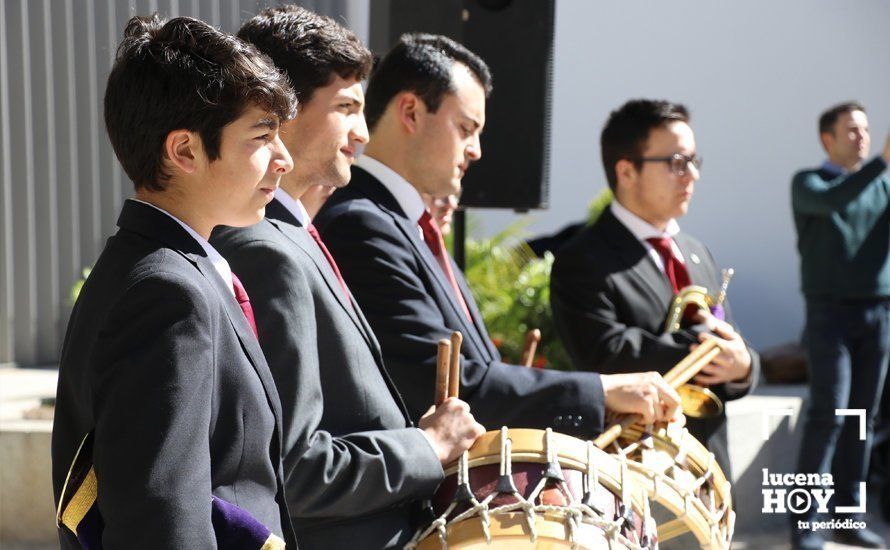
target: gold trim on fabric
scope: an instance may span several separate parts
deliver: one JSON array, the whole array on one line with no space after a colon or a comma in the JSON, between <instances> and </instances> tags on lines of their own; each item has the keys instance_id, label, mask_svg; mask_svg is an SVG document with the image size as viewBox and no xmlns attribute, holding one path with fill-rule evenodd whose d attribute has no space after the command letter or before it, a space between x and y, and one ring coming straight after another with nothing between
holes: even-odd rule
<instances>
[{"instance_id":1,"label":"gold trim on fabric","mask_svg":"<svg viewBox=\"0 0 890 550\"><path fill-rule=\"evenodd\" d=\"M97 497L97 480L94 469L91 467L77 491L62 513L61 522L74 533L77 534L77 529L80 523L86 514L95 502Z\"/></svg>"},{"instance_id":2,"label":"gold trim on fabric","mask_svg":"<svg viewBox=\"0 0 890 550\"><path fill-rule=\"evenodd\" d=\"M285 550L286 544L283 539L271 532L269 536L263 545L260 550Z\"/></svg>"}]
</instances>

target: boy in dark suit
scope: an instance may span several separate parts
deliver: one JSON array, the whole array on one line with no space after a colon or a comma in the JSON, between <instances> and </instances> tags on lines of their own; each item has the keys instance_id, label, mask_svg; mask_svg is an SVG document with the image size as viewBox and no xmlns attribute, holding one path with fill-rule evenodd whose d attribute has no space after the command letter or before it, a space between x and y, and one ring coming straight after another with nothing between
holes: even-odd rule
<instances>
[{"instance_id":1,"label":"boy in dark suit","mask_svg":"<svg viewBox=\"0 0 890 550\"><path fill-rule=\"evenodd\" d=\"M90 513L59 531L62 547L75 548L92 531L106 548L210 548L234 543L224 520L249 517L252 527L267 529L269 547L281 547L281 538L296 547L285 502L281 460L281 423L279 398L255 334L249 299L227 263L206 241L216 225L247 225L260 221L282 175L292 170L292 161L278 136L279 124L293 117L295 98L287 82L270 61L252 47L197 20L181 17L165 23L156 16L130 19L105 91L105 120L109 138L124 169L136 186L135 199L125 201L118 220L119 232L110 238L83 288L71 318L62 353L52 447L54 493L59 502L72 460L86 434L92 434L92 463L97 485Z\"/></svg>"},{"instance_id":2,"label":"boy in dark suit","mask_svg":"<svg viewBox=\"0 0 890 550\"><path fill-rule=\"evenodd\" d=\"M484 431L461 401L452 399L420 419L416 428L386 370L380 346L355 297L351 294L300 200L315 184L338 188L347 185L357 148L368 142L361 83L371 68L372 56L353 34L332 20L296 6L267 9L243 25L238 35L260 48L289 76L300 101L297 118L282 125L282 138L293 156L296 168L283 179L264 221L248 228L220 228L212 241L242 277L254 307L261 342L282 400L285 431L284 443L288 501L299 543L310 548L343 548L352 545L368 548L402 547L415 532L419 500L430 497L444 477L443 466L460 455ZM419 396L429 404L433 396L432 384Z\"/></svg>"}]
</instances>

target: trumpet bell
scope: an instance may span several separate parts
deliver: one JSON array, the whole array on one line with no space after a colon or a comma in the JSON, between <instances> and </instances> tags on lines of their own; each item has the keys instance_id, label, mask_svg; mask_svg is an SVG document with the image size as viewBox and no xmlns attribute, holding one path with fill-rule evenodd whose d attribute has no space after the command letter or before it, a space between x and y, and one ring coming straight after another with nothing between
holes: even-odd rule
<instances>
[{"instance_id":1,"label":"trumpet bell","mask_svg":"<svg viewBox=\"0 0 890 550\"><path fill-rule=\"evenodd\" d=\"M709 389L691 384L685 384L676 389L681 398L681 405L684 413L687 417L696 418L710 418L718 416L723 412L724 406L721 400Z\"/></svg>"}]
</instances>

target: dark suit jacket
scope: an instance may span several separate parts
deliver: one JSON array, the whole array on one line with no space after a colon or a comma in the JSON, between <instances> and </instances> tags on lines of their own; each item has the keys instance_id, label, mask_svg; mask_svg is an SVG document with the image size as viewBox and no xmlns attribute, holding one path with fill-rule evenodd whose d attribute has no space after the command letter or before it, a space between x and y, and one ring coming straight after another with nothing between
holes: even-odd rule
<instances>
[{"instance_id":1,"label":"dark suit jacket","mask_svg":"<svg viewBox=\"0 0 890 550\"><path fill-rule=\"evenodd\" d=\"M308 232L276 199L267 206L266 220L249 228L219 228L211 241L228 260L248 291L256 318L261 345L266 354L283 404L285 432L284 443L288 501L299 543L308 548L341 548L357 544L363 548L401 547L413 534L411 501L430 497L444 476L439 461L422 433L413 426L403 403L384 366L379 344L360 309L349 304L326 258Z\"/></svg>"},{"instance_id":2,"label":"dark suit jacket","mask_svg":"<svg viewBox=\"0 0 890 550\"><path fill-rule=\"evenodd\" d=\"M459 269L453 264L453 270L473 318L472 322L468 320L435 258L420 237L417 221L408 219L390 192L377 180L360 168L354 168L350 185L335 192L322 209L314 222L337 261L345 278L380 340L387 366L404 398L412 417L417 418L426 410L434 395L437 342L457 330L463 332L461 389L459 396L469 402L476 419L491 430L501 426L539 428L552 427L557 431L587 437L602 430L603 394L599 377L585 373L569 373L532 369L503 363L488 335L472 295Z\"/></svg>"},{"instance_id":3,"label":"dark suit jacket","mask_svg":"<svg viewBox=\"0 0 890 550\"><path fill-rule=\"evenodd\" d=\"M216 548L216 541L211 524L211 494L243 508L277 534L283 533L289 548L297 546L288 519L283 487L279 398L261 349L234 297L205 255L203 248L174 219L150 206L127 200L120 214L117 234L110 238L85 284L71 316L61 358L52 444L54 493L57 503L71 462L84 435L94 429L93 461L98 482L98 507L105 523L103 539L104 548ZM60 529L61 545L66 548L80 548L69 532Z\"/></svg>"},{"instance_id":4,"label":"dark suit jacket","mask_svg":"<svg viewBox=\"0 0 890 550\"><path fill-rule=\"evenodd\" d=\"M663 332L673 294L667 278L650 258L646 249L608 208L595 223L587 227L556 254L551 279L551 305L557 331L577 368L604 373L636 372L653 370L664 374L689 353L689 345L698 341L697 335L704 327L691 327L672 334ZM692 284L703 286L714 292L720 288L720 279L711 254L701 243L681 232L674 239L683 254ZM687 419L690 432L702 441L709 441L716 433L718 438L711 447L724 467L728 468L725 452L725 433L718 431L725 422L725 415L709 421ZM722 400L736 399L748 393L758 378L760 357L749 347L752 358L751 378L745 382L724 384L711 388ZM727 321L733 323L729 307L726 302Z\"/></svg>"}]
</instances>

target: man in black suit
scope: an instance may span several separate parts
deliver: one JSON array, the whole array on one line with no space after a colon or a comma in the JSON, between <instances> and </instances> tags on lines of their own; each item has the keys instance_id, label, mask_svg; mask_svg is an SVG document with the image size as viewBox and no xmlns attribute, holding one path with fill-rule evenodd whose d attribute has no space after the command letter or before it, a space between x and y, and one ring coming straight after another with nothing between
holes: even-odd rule
<instances>
[{"instance_id":1,"label":"man in black suit","mask_svg":"<svg viewBox=\"0 0 890 550\"><path fill-rule=\"evenodd\" d=\"M118 219L119 232L109 239L82 290L71 317L61 359L52 445L54 494L58 503L73 458L86 434L93 434L92 463L98 488L86 483L80 488L93 491L92 511L73 526L81 540L93 535L104 548L213 548L245 542L220 521L248 517L271 531L267 547L296 546L286 509L281 457L281 418L278 394L251 324L249 300L226 262L207 242L214 225L249 225L261 219L281 176L292 169L291 159L277 134L279 122L293 117L296 98L271 61L246 44L194 19L180 18L164 23L156 16L130 19L108 80L105 98L105 126L119 160L136 187L135 199L126 201ZM63 548L80 548L74 533L62 527L59 538Z\"/></svg>"},{"instance_id":2,"label":"man in black suit","mask_svg":"<svg viewBox=\"0 0 890 550\"><path fill-rule=\"evenodd\" d=\"M475 422L465 403L452 398L414 424L385 367L380 346L357 301L343 281L336 263L319 240L300 198L316 184L341 188L349 182L350 168L357 148L368 142L361 82L372 67L372 55L352 33L328 18L296 6L267 9L243 25L238 35L269 55L292 81L300 101L297 118L282 125L283 140L294 158L295 169L285 177L266 211L266 220L249 228L227 228L216 231L212 241L238 272L252 298L260 339L282 400L285 430L284 447L288 503L299 543L309 548L379 548L402 547L415 532L419 499L430 498L444 476L442 467L465 451L485 429ZM419 389L417 399L431 405L434 394L434 384Z\"/></svg>"},{"instance_id":3,"label":"man in black suit","mask_svg":"<svg viewBox=\"0 0 890 550\"><path fill-rule=\"evenodd\" d=\"M664 374L706 338L718 338L724 350L694 380L707 385L723 400L739 398L752 390L758 371L758 355L747 346L731 323L727 304L725 322L706 312L699 312L692 324L672 333L664 330L669 307L678 290L691 284L705 287L715 296L722 285L710 252L698 241L680 231L676 219L686 213L701 163L684 106L661 101L634 100L612 113L602 133L601 146L607 177L615 199L594 224L584 229L557 252L551 279L551 303L557 331L578 369L606 373L634 372L653 369ZM708 444L725 470L729 467L726 451L725 414L709 420L690 418L687 423L691 433Z\"/></svg>"},{"instance_id":4,"label":"man in black suit","mask_svg":"<svg viewBox=\"0 0 890 550\"><path fill-rule=\"evenodd\" d=\"M381 343L386 363L413 417L418 418L427 409L427 392L434 382L435 343L457 329L463 334L461 396L469 402L477 419L488 426L545 428L589 438L602 429L604 407L643 414L647 419L671 417L676 407L676 395L657 374L605 377L584 373L544 371L505 364L492 344L466 282L444 247L440 232L423 204L422 193L436 197L456 194L469 163L480 158L479 136L485 121L485 101L492 84L486 63L466 48L445 37L419 34L403 36L377 67L369 82L366 111L372 138L353 171L352 184L335 192L320 212L315 222L337 261L352 292L364 310Z\"/></svg>"}]
</instances>

